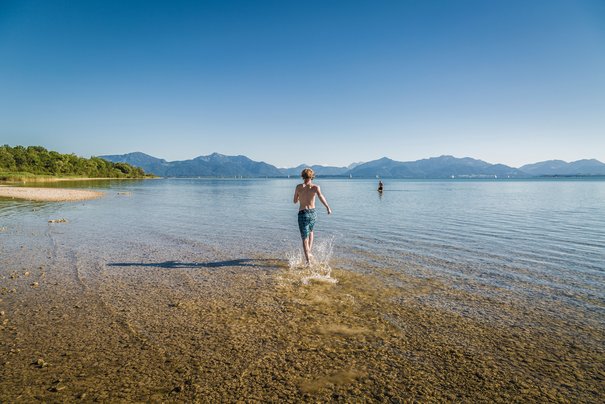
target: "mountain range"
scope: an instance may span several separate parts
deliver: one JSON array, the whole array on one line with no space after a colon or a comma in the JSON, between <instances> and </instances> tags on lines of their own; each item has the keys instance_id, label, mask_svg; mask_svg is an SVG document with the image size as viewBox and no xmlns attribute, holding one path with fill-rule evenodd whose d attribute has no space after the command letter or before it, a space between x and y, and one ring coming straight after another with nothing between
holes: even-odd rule
<instances>
[{"instance_id":1,"label":"mountain range","mask_svg":"<svg viewBox=\"0 0 605 404\"><path fill-rule=\"evenodd\" d=\"M442 156L408 162L395 161L386 157L365 163L354 163L346 167L311 165L317 176L343 176L359 178L471 178L526 178L540 176L570 176L605 175L605 164L595 159L577 161L568 163L558 159L531 164L516 168L500 164L493 164L480 160L466 157ZM228 156L217 153L188 160L170 162L139 152L126 154L98 156L112 162L122 162L143 168L146 172L165 177L281 177L298 176L302 169L310 166L302 165L291 168L278 168L268 163L254 161L245 156Z\"/></svg>"}]
</instances>

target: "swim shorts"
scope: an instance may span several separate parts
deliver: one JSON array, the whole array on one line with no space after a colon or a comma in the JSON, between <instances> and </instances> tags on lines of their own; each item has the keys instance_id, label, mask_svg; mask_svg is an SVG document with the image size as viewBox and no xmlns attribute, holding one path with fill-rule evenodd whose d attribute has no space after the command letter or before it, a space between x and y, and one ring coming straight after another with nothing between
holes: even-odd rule
<instances>
[{"instance_id":1,"label":"swim shorts","mask_svg":"<svg viewBox=\"0 0 605 404\"><path fill-rule=\"evenodd\" d=\"M303 240L309 237L310 232L312 232L317 216L315 209L303 209L298 212L298 221L300 233Z\"/></svg>"}]
</instances>

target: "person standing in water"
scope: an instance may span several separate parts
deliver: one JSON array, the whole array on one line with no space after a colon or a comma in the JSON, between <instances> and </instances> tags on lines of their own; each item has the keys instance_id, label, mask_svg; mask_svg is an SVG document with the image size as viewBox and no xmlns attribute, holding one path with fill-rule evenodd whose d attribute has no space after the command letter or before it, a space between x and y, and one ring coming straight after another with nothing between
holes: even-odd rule
<instances>
[{"instance_id":1,"label":"person standing in water","mask_svg":"<svg viewBox=\"0 0 605 404\"><path fill-rule=\"evenodd\" d=\"M315 208L315 197L317 196L321 202L326 207L328 215L333 213L321 191L319 186L311 183L315 176L312 168L306 168L300 173L304 183L297 185L294 194L293 203L299 203L298 222L303 245L303 249L307 265L310 265L310 260L313 241L313 230L317 215Z\"/></svg>"},{"instance_id":2,"label":"person standing in water","mask_svg":"<svg viewBox=\"0 0 605 404\"><path fill-rule=\"evenodd\" d=\"M379 180L378 189L376 190L380 193L384 192L383 191L383 184L381 180Z\"/></svg>"}]
</instances>

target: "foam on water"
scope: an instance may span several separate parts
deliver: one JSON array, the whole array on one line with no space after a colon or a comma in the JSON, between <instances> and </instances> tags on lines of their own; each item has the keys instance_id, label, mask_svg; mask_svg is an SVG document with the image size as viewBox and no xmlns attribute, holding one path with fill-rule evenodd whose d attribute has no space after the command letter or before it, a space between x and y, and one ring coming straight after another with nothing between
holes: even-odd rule
<instances>
[{"instance_id":1,"label":"foam on water","mask_svg":"<svg viewBox=\"0 0 605 404\"><path fill-rule=\"evenodd\" d=\"M301 283L306 285L313 281L332 283L336 283L339 281L331 276L332 270L329 263L333 253L334 237L333 237L316 242L313 246L310 265L306 265L302 248L303 247L293 248L286 252L286 255L291 272L296 274Z\"/></svg>"}]
</instances>

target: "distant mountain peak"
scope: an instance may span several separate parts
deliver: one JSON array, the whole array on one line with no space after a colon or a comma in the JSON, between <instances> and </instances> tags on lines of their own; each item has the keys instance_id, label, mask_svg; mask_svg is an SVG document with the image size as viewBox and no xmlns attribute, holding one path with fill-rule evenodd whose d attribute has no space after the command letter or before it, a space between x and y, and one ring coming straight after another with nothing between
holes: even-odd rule
<instances>
[{"instance_id":1,"label":"distant mountain peak","mask_svg":"<svg viewBox=\"0 0 605 404\"><path fill-rule=\"evenodd\" d=\"M125 155L132 156L136 156L153 157L145 153L141 152L132 152Z\"/></svg>"},{"instance_id":2,"label":"distant mountain peak","mask_svg":"<svg viewBox=\"0 0 605 404\"><path fill-rule=\"evenodd\" d=\"M407 162L396 161L386 156L369 162L352 164L347 167L339 167L302 164L296 167L279 169L267 163L254 161L245 155L229 156L215 152L206 156L199 156L190 160L168 162L141 152L134 152L123 155L98 156L114 162L123 162L143 168L147 172L160 176L172 176L245 177L275 177L298 176L303 168L312 167L318 176L341 176L361 178L427 178L522 178L532 176L555 175L605 175L605 164L595 159L586 159L568 163L561 160L552 160L526 165L519 169L500 164L493 164L469 157L459 158L449 155L445 155Z\"/></svg>"},{"instance_id":3,"label":"distant mountain peak","mask_svg":"<svg viewBox=\"0 0 605 404\"><path fill-rule=\"evenodd\" d=\"M110 155L98 156L101 158L114 162L124 162L136 166L140 167L142 162L149 163L147 162L162 163L166 163L166 160L157 158L139 151L120 155Z\"/></svg>"},{"instance_id":4,"label":"distant mountain peak","mask_svg":"<svg viewBox=\"0 0 605 404\"><path fill-rule=\"evenodd\" d=\"M133 152L122 155L120 156L136 157L149 158L156 159L160 160L160 159L147 154L142 152L140 152L136 151L138 152Z\"/></svg>"},{"instance_id":5,"label":"distant mountain peak","mask_svg":"<svg viewBox=\"0 0 605 404\"><path fill-rule=\"evenodd\" d=\"M149 172L159 176L180 177L196 177L200 176L209 177L278 177L283 174L275 167L263 162L256 162L243 155L237 156L229 156L218 153L213 153L207 156L199 156L193 159L180 161L167 162L144 154L136 155L130 153L119 156L101 156L101 157L114 162L125 161L132 161L133 165L144 168Z\"/></svg>"},{"instance_id":6,"label":"distant mountain peak","mask_svg":"<svg viewBox=\"0 0 605 404\"><path fill-rule=\"evenodd\" d=\"M524 165L519 169L531 175L536 176L570 175L605 175L605 164L595 159L584 159L568 163L562 160L550 160Z\"/></svg>"}]
</instances>

